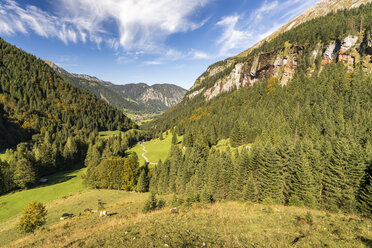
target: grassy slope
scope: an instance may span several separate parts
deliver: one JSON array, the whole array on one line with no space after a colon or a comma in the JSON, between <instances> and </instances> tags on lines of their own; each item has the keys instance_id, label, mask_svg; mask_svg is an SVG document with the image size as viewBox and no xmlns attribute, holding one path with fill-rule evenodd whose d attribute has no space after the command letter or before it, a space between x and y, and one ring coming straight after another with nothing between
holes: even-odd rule
<instances>
[{"instance_id":1,"label":"grassy slope","mask_svg":"<svg viewBox=\"0 0 372 248\"><path fill-rule=\"evenodd\" d=\"M113 204L107 208L109 213L118 213L109 217L99 218L96 213L85 215L64 221L59 221L54 217L47 229L39 232L35 235L29 235L14 242L9 247L43 247L204 247L288 247L292 245L298 247L368 247L372 241L371 220L361 219L355 216L347 216L340 214L329 214L319 211L293 207L256 205L252 205L236 202L229 202L210 204L196 204L191 208L181 208L180 214L171 214L168 206L163 210L143 215L140 211L148 194L133 194L117 191L102 191L100 196L106 201L110 200ZM96 195L98 191L92 190L77 196L73 196L65 200L56 201L47 205L51 216L55 209L61 209L65 204L74 209L76 207L81 209L89 204L79 204L78 198L85 200L88 194ZM109 199L104 198L107 194Z\"/></svg>"},{"instance_id":2,"label":"grassy slope","mask_svg":"<svg viewBox=\"0 0 372 248\"><path fill-rule=\"evenodd\" d=\"M75 215L74 222L75 232L83 231L85 229L85 225L94 225L98 228L102 222L97 213L84 213L84 209L89 208L96 212L97 208L97 203L99 199L106 203L110 213L117 213L111 217L127 215L131 215L139 211L142 207L143 203L147 198L147 194L133 194L122 191L108 190L86 190L78 192L62 197L50 202L46 203L46 207L48 212L47 226L61 226L60 224L70 223L69 219L61 222L60 218L63 213L71 213ZM22 238L27 237L27 234L21 233L17 227L17 224L19 220L19 214L17 217L8 220L4 222L0 223L0 245L8 246L12 242L18 239L22 240ZM59 247L59 244L52 244L47 247ZM62 225L63 230L67 230L66 226ZM54 240L49 240L49 242L54 243ZM81 212L82 216L78 217ZM45 243L42 247L46 247ZM37 245L36 247L41 247Z\"/></svg>"},{"instance_id":3,"label":"grassy slope","mask_svg":"<svg viewBox=\"0 0 372 248\"><path fill-rule=\"evenodd\" d=\"M18 192L14 192L0 197L0 223L15 216L21 212L28 202L37 200L38 201L45 203L77 191L84 189L82 182L81 177L85 169L80 170L67 173L61 173L55 174L51 176L45 177L49 179L49 186L44 186Z\"/></svg>"},{"instance_id":4,"label":"grassy slope","mask_svg":"<svg viewBox=\"0 0 372 248\"><path fill-rule=\"evenodd\" d=\"M165 132L163 135L164 139L162 140L158 139L154 139L143 143L144 146L147 151L145 155L149 160L149 161L153 163L157 163L160 160L164 161L167 157L168 156L170 151L172 138L172 134L169 132L167 136ZM138 144L128 151L130 152L136 152L139 158L140 165L142 165L146 162L142 156L143 152L142 145ZM179 136L178 139L179 142L182 142L183 137Z\"/></svg>"},{"instance_id":5,"label":"grassy slope","mask_svg":"<svg viewBox=\"0 0 372 248\"><path fill-rule=\"evenodd\" d=\"M230 138L227 139L218 141L218 143L214 146L212 147L215 148L221 151L226 151L228 147L230 148L231 152L235 152L236 149L238 149L240 153L247 145L247 144L245 144L235 148L230 145ZM248 144L249 145L251 146L251 144Z\"/></svg>"}]
</instances>

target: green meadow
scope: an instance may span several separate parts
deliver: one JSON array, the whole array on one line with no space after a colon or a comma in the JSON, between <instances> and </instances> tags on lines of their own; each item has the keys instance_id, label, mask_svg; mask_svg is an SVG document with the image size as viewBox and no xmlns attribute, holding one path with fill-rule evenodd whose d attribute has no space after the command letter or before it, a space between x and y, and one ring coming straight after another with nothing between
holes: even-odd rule
<instances>
[{"instance_id":1,"label":"green meadow","mask_svg":"<svg viewBox=\"0 0 372 248\"><path fill-rule=\"evenodd\" d=\"M143 152L146 158L148 158L149 162L153 163L157 163L160 160L164 161L167 157L169 154L171 148L172 140L172 135L169 131L167 136L167 134L163 132L163 141L159 138L144 142L141 144L137 144L131 149L127 152L135 152L139 158L140 165L143 165L145 163L145 159L142 156ZM183 136L178 136L178 141L179 145L182 142ZM146 152L144 152L143 147L145 147Z\"/></svg>"},{"instance_id":2,"label":"green meadow","mask_svg":"<svg viewBox=\"0 0 372 248\"><path fill-rule=\"evenodd\" d=\"M85 187L82 182L82 178L81 177L85 170L86 169L75 170L77 171L59 173L45 177L49 180L47 185L41 186L26 190L15 192L0 196L0 223L15 216L19 214L27 204L32 201L39 201L45 203L56 199L60 197L65 196L74 192L80 191L84 189Z\"/></svg>"}]
</instances>

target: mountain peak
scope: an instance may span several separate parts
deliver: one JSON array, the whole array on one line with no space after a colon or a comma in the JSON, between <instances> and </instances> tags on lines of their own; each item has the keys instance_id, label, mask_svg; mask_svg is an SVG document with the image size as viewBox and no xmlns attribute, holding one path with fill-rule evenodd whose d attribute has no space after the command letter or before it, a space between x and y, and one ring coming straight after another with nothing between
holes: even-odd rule
<instances>
[{"instance_id":1,"label":"mountain peak","mask_svg":"<svg viewBox=\"0 0 372 248\"><path fill-rule=\"evenodd\" d=\"M343 9L347 9L356 8L363 4L367 3L372 2L372 0L322 0L311 7L307 9L300 15L289 22L267 37L260 41L250 48L239 54L235 57L244 57L248 55L252 51L257 48L265 42L267 42L273 39L279 35L294 28L303 23L311 20L315 18L327 15L328 13L337 11Z\"/></svg>"}]
</instances>

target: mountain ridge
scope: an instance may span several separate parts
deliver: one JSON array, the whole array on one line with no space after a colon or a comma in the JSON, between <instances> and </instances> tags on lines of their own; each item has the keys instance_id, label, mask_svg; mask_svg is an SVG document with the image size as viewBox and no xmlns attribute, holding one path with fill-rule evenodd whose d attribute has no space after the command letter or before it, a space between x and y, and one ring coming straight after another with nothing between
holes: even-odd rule
<instances>
[{"instance_id":1,"label":"mountain ridge","mask_svg":"<svg viewBox=\"0 0 372 248\"><path fill-rule=\"evenodd\" d=\"M159 113L165 111L180 102L187 91L181 87L173 84L157 84L149 85L145 83L133 83L121 85L116 85L108 81L102 80L94 76L84 74L70 73L50 61L45 61L47 64L68 81L77 86L91 92L108 103L118 108L130 113L144 114L155 113Z\"/></svg>"},{"instance_id":2,"label":"mountain ridge","mask_svg":"<svg viewBox=\"0 0 372 248\"><path fill-rule=\"evenodd\" d=\"M304 51L314 54L310 57L310 62L314 64L317 57L323 56L326 61L322 61L323 64L333 61L343 61L347 64L359 63L360 56L358 54L359 49L364 51L365 47L359 47L371 43L369 33L358 32L364 22L358 23L345 23L344 26L352 25L359 26L347 33L342 33L345 28L340 25L335 28L318 18L322 18L333 10L338 10L343 6L353 6L353 9L371 0L354 1L342 0L325 0L308 9L301 15L279 29L270 36L264 39L251 48L240 54L222 61L217 62L212 65L199 77L186 95L184 100L189 100L202 93L207 101L224 92L254 84L258 79L268 79L275 76L281 85L285 85L294 75L297 69L303 61ZM312 22L312 25L319 25L320 31L313 31L312 35L315 41L309 42L303 33L307 32L302 24ZM370 61L362 61L363 66L370 70ZM324 11L325 7L336 2L339 4L334 7ZM288 31L296 30L296 35L302 37L301 40L292 36L294 32L288 33ZM342 42L347 43L345 48L340 50ZM332 36L326 33L332 31ZM355 41L352 37L359 37ZM369 48L367 48L367 54L369 54ZM349 46L351 41L353 47Z\"/></svg>"}]
</instances>

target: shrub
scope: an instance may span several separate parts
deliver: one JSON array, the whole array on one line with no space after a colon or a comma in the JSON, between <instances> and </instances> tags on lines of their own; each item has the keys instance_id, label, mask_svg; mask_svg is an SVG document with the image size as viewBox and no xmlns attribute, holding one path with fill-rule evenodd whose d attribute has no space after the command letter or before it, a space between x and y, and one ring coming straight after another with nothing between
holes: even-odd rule
<instances>
[{"instance_id":1,"label":"shrub","mask_svg":"<svg viewBox=\"0 0 372 248\"><path fill-rule=\"evenodd\" d=\"M34 231L42 226L46 223L46 219L47 211L45 207L42 203L35 201L36 202L32 202L28 203L23 212L19 223L19 227L26 233L30 232L34 232Z\"/></svg>"},{"instance_id":2,"label":"shrub","mask_svg":"<svg viewBox=\"0 0 372 248\"><path fill-rule=\"evenodd\" d=\"M163 199L157 200L156 197L155 193L151 193L150 197L149 198L146 202L143 209L142 210L143 213L147 213L153 211L157 209L160 209L164 207L165 205L165 201Z\"/></svg>"}]
</instances>

